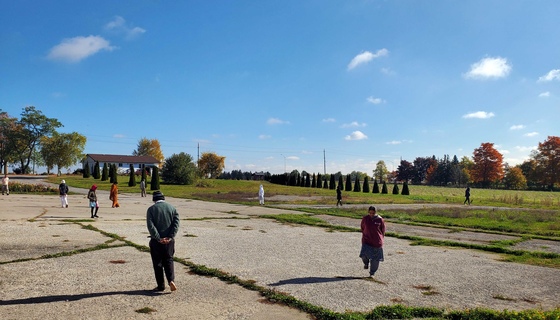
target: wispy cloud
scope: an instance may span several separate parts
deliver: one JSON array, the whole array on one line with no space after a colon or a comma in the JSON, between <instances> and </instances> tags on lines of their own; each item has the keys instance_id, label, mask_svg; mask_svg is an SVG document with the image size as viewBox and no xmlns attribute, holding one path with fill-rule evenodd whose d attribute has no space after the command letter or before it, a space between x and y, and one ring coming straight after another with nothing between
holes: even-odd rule
<instances>
[{"instance_id":1,"label":"wispy cloud","mask_svg":"<svg viewBox=\"0 0 560 320\"><path fill-rule=\"evenodd\" d=\"M540 77L539 76L538 82L545 82L555 80L560 80L560 69L554 69L550 71L545 75Z\"/></svg>"},{"instance_id":2,"label":"wispy cloud","mask_svg":"<svg viewBox=\"0 0 560 320\"><path fill-rule=\"evenodd\" d=\"M525 125L512 125L510 128L510 130L520 130L525 128Z\"/></svg>"},{"instance_id":3,"label":"wispy cloud","mask_svg":"<svg viewBox=\"0 0 560 320\"><path fill-rule=\"evenodd\" d=\"M550 92L546 91L548 92L543 92L539 94L539 97L548 97L550 96Z\"/></svg>"},{"instance_id":4,"label":"wispy cloud","mask_svg":"<svg viewBox=\"0 0 560 320\"><path fill-rule=\"evenodd\" d=\"M365 127L368 125L365 123L359 123L356 121L352 121L354 122L348 123L341 125L341 128L345 128L360 127Z\"/></svg>"},{"instance_id":5,"label":"wispy cloud","mask_svg":"<svg viewBox=\"0 0 560 320\"><path fill-rule=\"evenodd\" d=\"M345 137L345 140L363 140L368 138L367 135L366 135L360 131L355 131Z\"/></svg>"},{"instance_id":6,"label":"wispy cloud","mask_svg":"<svg viewBox=\"0 0 560 320\"><path fill-rule=\"evenodd\" d=\"M333 118L324 118L326 119L322 119L322 122L329 123L333 123L337 121Z\"/></svg>"},{"instance_id":7,"label":"wispy cloud","mask_svg":"<svg viewBox=\"0 0 560 320\"><path fill-rule=\"evenodd\" d=\"M532 132L524 134L524 136L529 137L533 137L538 135L540 133L536 132Z\"/></svg>"},{"instance_id":8,"label":"wispy cloud","mask_svg":"<svg viewBox=\"0 0 560 320\"><path fill-rule=\"evenodd\" d=\"M511 70L511 66L508 62L506 58L498 57L494 58L488 57L489 58L484 58L477 62L471 65L471 69L464 75L465 78L480 79L498 78L502 78L507 76Z\"/></svg>"},{"instance_id":9,"label":"wispy cloud","mask_svg":"<svg viewBox=\"0 0 560 320\"><path fill-rule=\"evenodd\" d=\"M262 134L257 137L261 140L263 140L270 139L271 137L270 135L266 135Z\"/></svg>"},{"instance_id":10,"label":"wispy cloud","mask_svg":"<svg viewBox=\"0 0 560 320\"><path fill-rule=\"evenodd\" d=\"M347 70L351 70L362 64L367 63L373 59L388 55L389 51L384 48L379 50L375 53L372 53L368 51L363 52L354 57L348 65Z\"/></svg>"},{"instance_id":11,"label":"wispy cloud","mask_svg":"<svg viewBox=\"0 0 560 320\"><path fill-rule=\"evenodd\" d=\"M115 138L122 139L127 137L123 134L115 134L114 133L113 138Z\"/></svg>"},{"instance_id":12,"label":"wispy cloud","mask_svg":"<svg viewBox=\"0 0 560 320\"><path fill-rule=\"evenodd\" d=\"M376 98L372 96L371 96L367 98L367 101L370 103L374 104L378 104L385 103L385 100L384 100L380 98Z\"/></svg>"},{"instance_id":13,"label":"wispy cloud","mask_svg":"<svg viewBox=\"0 0 560 320\"><path fill-rule=\"evenodd\" d=\"M395 145L402 144L402 141L397 141L393 140L393 141L386 142L386 144L391 145Z\"/></svg>"},{"instance_id":14,"label":"wispy cloud","mask_svg":"<svg viewBox=\"0 0 560 320\"><path fill-rule=\"evenodd\" d=\"M486 119L491 118L495 116L492 112L479 111L477 112L471 113L463 115L462 117L466 119L473 119L471 118L480 119Z\"/></svg>"},{"instance_id":15,"label":"wispy cloud","mask_svg":"<svg viewBox=\"0 0 560 320\"><path fill-rule=\"evenodd\" d=\"M116 16L113 21L110 22L105 25L105 30L119 34L124 35L125 39L130 40L136 38L142 34L146 32L146 30L142 28L138 27L134 27L127 25L126 20L120 16Z\"/></svg>"},{"instance_id":16,"label":"wispy cloud","mask_svg":"<svg viewBox=\"0 0 560 320\"><path fill-rule=\"evenodd\" d=\"M516 146L515 149L520 152L527 153L529 152L538 149L535 147L517 146Z\"/></svg>"},{"instance_id":17,"label":"wispy cloud","mask_svg":"<svg viewBox=\"0 0 560 320\"><path fill-rule=\"evenodd\" d=\"M287 124L291 123L289 121L285 121L278 118L270 118L267 120L267 124L270 125L278 125Z\"/></svg>"},{"instance_id":18,"label":"wispy cloud","mask_svg":"<svg viewBox=\"0 0 560 320\"><path fill-rule=\"evenodd\" d=\"M117 48L109 44L111 43L103 38L103 37L91 35L87 37L78 36L73 38L65 39L59 44L53 47L46 58L53 60L59 60L76 63L82 60L101 51L111 51Z\"/></svg>"},{"instance_id":19,"label":"wispy cloud","mask_svg":"<svg viewBox=\"0 0 560 320\"><path fill-rule=\"evenodd\" d=\"M300 160L300 158L296 156L289 156L285 158L288 160Z\"/></svg>"}]
</instances>

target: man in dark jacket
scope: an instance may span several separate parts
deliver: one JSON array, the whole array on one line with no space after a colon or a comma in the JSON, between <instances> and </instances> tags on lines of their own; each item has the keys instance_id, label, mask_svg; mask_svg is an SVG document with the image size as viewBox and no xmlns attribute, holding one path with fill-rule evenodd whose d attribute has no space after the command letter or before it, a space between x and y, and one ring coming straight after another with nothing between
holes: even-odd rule
<instances>
[{"instance_id":1,"label":"man in dark jacket","mask_svg":"<svg viewBox=\"0 0 560 320\"><path fill-rule=\"evenodd\" d=\"M62 180L59 186L59 192L61 203L62 208L68 208L68 203L67 194L69 190L67 184L66 186L65 180Z\"/></svg>"},{"instance_id":2,"label":"man in dark jacket","mask_svg":"<svg viewBox=\"0 0 560 320\"><path fill-rule=\"evenodd\" d=\"M174 269L173 258L175 250L175 237L178 231L179 225L179 216L175 208L170 204L166 203L164 195L159 191L155 191L153 194L154 205L148 208L147 213L147 226L151 239L149 243L150 250L157 286L154 291L165 291L164 275L164 271L171 291L174 291L178 288L174 282Z\"/></svg>"},{"instance_id":3,"label":"man in dark jacket","mask_svg":"<svg viewBox=\"0 0 560 320\"><path fill-rule=\"evenodd\" d=\"M370 206L368 210L368 215L364 216L361 221L362 241L362 246L360 256L364 264L364 269L370 268L370 276L373 277L379 266L379 262L384 260L383 251L383 247L385 232L385 224L383 218L376 213L376 209L374 206Z\"/></svg>"}]
</instances>

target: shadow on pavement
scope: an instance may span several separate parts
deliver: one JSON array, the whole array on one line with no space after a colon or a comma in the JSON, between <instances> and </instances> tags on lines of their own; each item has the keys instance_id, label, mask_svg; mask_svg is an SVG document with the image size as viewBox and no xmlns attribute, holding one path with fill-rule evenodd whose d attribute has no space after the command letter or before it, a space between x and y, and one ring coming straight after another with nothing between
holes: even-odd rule
<instances>
[{"instance_id":1,"label":"shadow on pavement","mask_svg":"<svg viewBox=\"0 0 560 320\"><path fill-rule=\"evenodd\" d=\"M164 294L170 294L170 292L156 292L152 290L135 290L133 291L120 291L104 292L83 294L67 295L56 295L40 297L25 298L21 299L7 300L0 300L0 306L5 305L33 304L42 303L47 303L65 301L75 301L83 299L115 295L147 296L158 296Z\"/></svg>"}]
</instances>

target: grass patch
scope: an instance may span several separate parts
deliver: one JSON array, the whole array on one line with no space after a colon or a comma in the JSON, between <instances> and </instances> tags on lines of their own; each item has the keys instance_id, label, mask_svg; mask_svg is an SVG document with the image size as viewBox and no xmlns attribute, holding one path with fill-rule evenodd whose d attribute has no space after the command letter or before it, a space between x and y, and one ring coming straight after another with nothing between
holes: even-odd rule
<instances>
[{"instance_id":1,"label":"grass patch","mask_svg":"<svg viewBox=\"0 0 560 320\"><path fill-rule=\"evenodd\" d=\"M135 312L145 314L150 314L157 311L158 310L149 307L145 307L140 309L135 310Z\"/></svg>"}]
</instances>

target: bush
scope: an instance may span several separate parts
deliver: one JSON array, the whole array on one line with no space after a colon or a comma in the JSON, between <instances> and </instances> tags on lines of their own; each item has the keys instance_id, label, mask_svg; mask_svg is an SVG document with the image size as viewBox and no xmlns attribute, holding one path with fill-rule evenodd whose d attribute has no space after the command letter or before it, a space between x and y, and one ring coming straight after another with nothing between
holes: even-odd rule
<instances>
[{"instance_id":1,"label":"bush","mask_svg":"<svg viewBox=\"0 0 560 320\"><path fill-rule=\"evenodd\" d=\"M58 194L59 191L57 186L56 188L51 187L41 184L22 184L18 182L12 182L14 183L10 183L9 188L10 192L19 193L47 193Z\"/></svg>"},{"instance_id":2,"label":"bush","mask_svg":"<svg viewBox=\"0 0 560 320\"><path fill-rule=\"evenodd\" d=\"M399 194L399 188L397 183L395 183L393 187L392 194L397 195Z\"/></svg>"},{"instance_id":3,"label":"bush","mask_svg":"<svg viewBox=\"0 0 560 320\"><path fill-rule=\"evenodd\" d=\"M401 194L404 195L409 195L409 190L408 183L405 181L403 184L403 189Z\"/></svg>"},{"instance_id":4,"label":"bush","mask_svg":"<svg viewBox=\"0 0 560 320\"><path fill-rule=\"evenodd\" d=\"M384 194L388 194L388 189L385 181L384 181L382 186L382 190L381 193Z\"/></svg>"},{"instance_id":5,"label":"bush","mask_svg":"<svg viewBox=\"0 0 560 320\"><path fill-rule=\"evenodd\" d=\"M374 184L372 193L378 193L380 192L379 187L379 186L376 180L374 180Z\"/></svg>"},{"instance_id":6,"label":"bush","mask_svg":"<svg viewBox=\"0 0 560 320\"><path fill-rule=\"evenodd\" d=\"M367 175L366 175L364 179L363 187L363 191L364 193L368 193L370 192L369 183L369 179Z\"/></svg>"}]
</instances>

